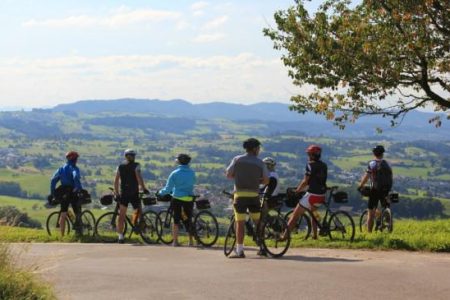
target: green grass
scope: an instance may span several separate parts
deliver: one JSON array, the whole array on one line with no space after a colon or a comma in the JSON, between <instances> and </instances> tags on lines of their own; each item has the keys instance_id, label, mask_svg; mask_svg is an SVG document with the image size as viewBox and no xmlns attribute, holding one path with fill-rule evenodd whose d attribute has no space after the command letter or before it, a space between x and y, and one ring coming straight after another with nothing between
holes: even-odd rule
<instances>
[{"instance_id":1,"label":"green grass","mask_svg":"<svg viewBox=\"0 0 450 300\"><path fill-rule=\"evenodd\" d=\"M56 299L51 287L47 284L39 280L31 271L23 269L19 269L15 263L21 257L15 257L6 244L0 244L0 299L25 300L45 300Z\"/></svg>"}]
</instances>

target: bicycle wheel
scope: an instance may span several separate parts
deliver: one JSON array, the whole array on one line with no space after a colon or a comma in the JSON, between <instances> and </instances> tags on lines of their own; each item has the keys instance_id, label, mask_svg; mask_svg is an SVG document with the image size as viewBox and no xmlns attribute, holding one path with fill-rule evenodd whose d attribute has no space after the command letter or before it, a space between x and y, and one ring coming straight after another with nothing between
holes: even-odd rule
<instances>
[{"instance_id":1,"label":"bicycle wheel","mask_svg":"<svg viewBox=\"0 0 450 300\"><path fill-rule=\"evenodd\" d=\"M364 232L362 231L367 230L368 218L368 211L367 209L361 214L359 224L360 232Z\"/></svg>"},{"instance_id":2,"label":"bicycle wheel","mask_svg":"<svg viewBox=\"0 0 450 300\"><path fill-rule=\"evenodd\" d=\"M153 211L149 210L143 214L142 221L143 222L140 228L140 235L143 240L146 244L154 244L158 242L159 240L159 233L158 229L159 225L161 222L157 213Z\"/></svg>"},{"instance_id":3,"label":"bicycle wheel","mask_svg":"<svg viewBox=\"0 0 450 300\"><path fill-rule=\"evenodd\" d=\"M60 228L59 222L60 216L60 211L56 211L51 213L48 217L46 221L46 229L49 236L56 236L61 233ZM69 234L71 229L69 220L66 217L65 224L65 235Z\"/></svg>"},{"instance_id":4,"label":"bicycle wheel","mask_svg":"<svg viewBox=\"0 0 450 300\"><path fill-rule=\"evenodd\" d=\"M82 211L81 218L82 234L88 236L93 236L95 231L95 218L92 212L88 210Z\"/></svg>"},{"instance_id":5,"label":"bicycle wheel","mask_svg":"<svg viewBox=\"0 0 450 300\"><path fill-rule=\"evenodd\" d=\"M269 216L264 222L262 228L261 242L264 249L270 256L275 258L282 257L286 253L290 246L291 238L286 221L282 217L278 216ZM284 234L288 235L284 238L286 239L281 240L281 236Z\"/></svg>"},{"instance_id":6,"label":"bicycle wheel","mask_svg":"<svg viewBox=\"0 0 450 300\"><path fill-rule=\"evenodd\" d=\"M381 217L381 223L380 230L382 231L386 231L390 233L393 231L393 222L392 211L389 209L391 208L387 208L383 210Z\"/></svg>"},{"instance_id":7,"label":"bicycle wheel","mask_svg":"<svg viewBox=\"0 0 450 300\"><path fill-rule=\"evenodd\" d=\"M234 219L232 219L230 223L224 243L224 252L225 256L229 256L232 252L236 244L235 224Z\"/></svg>"},{"instance_id":8,"label":"bicycle wheel","mask_svg":"<svg viewBox=\"0 0 450 300\"><path fill-rule=\"evenodd\" d=\"M159 220L159 224L158 228L159 238L164 244L170 244L173 242L172 229L173 219L171 214L169 214L167 210L163 210L158 214Z\"/></svg>"},{"instance_id":9,"label":"bicycle wheel","mask_svg":"<svg viewBox=\"0 0 450 300\"><path fill-rule=\"evenodd\" d=\"M348 241L352 242L354 238L355 234L355 227L354 222L351 216L347 212L343 211L335 211L331 216L329 220L328 226L329 232L329 236L331 240L339 240Z\"/></svg>"},{"instance_id":10,"label":"bicycle wheel","mask_svg":"<svg viewBox=\"0 0 450 300\"><path fill-rule=\"evenodd\" d=\"M118 238L117 231L117 225L119 217L117 213L113 212L107 212L98 218L95 227L95 235L99 238L101 242L110 243L117 242ZM126 235L128 223L125 220L123 234Z\"/></svg>"},{"instance_id":11,"label":"bicycle wheel","mask_svg":"<svg viewBox=\"0 0 450 300\"><path fill-rule=\"evenodd\" d=\"M218 238L219 234L219 226L216 218L211 212L203 210L196 215L194 219L194 234L195 238L199 243L205 247L210 247L215 244Z\"/></svg>"},{"instance_id":12,"label":"bicycle wheel","mask_svg":"<svg viewBox=\"0 0 450 300\"><path fill-rule=\"evenodd\" d=\"M309 237L311 233L312 228L311 227L311 221L309 216L306 213L301 216L297 222L296 226L294 228L290 233L292 239L298 239L307 240ZM293 214L293 210L292 210L286 214L284 218L284 219L287 224L289 220L292 214Z\"/></svg>"}]
</instances>

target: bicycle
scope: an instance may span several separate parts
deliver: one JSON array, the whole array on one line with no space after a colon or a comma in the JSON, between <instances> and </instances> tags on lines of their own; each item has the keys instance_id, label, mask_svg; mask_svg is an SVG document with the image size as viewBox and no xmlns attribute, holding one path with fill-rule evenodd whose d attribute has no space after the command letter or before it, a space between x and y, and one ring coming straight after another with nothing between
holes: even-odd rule
<instances>
[{"instance_id":1,"label":"bicycle","mask_svg":"<svg viewBox=\"0 0 450 300\"><path fill-rule=\"evenodd\" d=\"M300 216L295 227L291 232L291 235L293 238L297 236L301 239L306 240L308 239L311 233L311 220L308 214L304 213L304 214ZM287 223L293 213L293 212L299 201L303 196L307 192L303 192L299 194L295 193L295 188L288 188L285 195L285 206L291 209L285 214L284 218Z\"/></svg>"},{"instance_id":2,"label":"bicycle","mask_svg":"<svg viewBox=\"0 0 450 300\"><path fill-rule=\"evenodd\" d=\"M92 212L87 209L82 211L80 216L81 224L80 233L89 236L93 236L96 219ZM56 235L60 233L60 217L61 211L55 211L50 213L46 221L46 230L49 236ZM74 213L69 208L65 222L65 235L70 234L71 228L75 228L76 218ZM83 190L80 199L81 205L89 204L91 201L89 193ZM54 199L53 206L60 204Z\"/></svg>"},{"instance_id":3,"label":"bicycle","mask_svg":"<svg viewBox=\"0 0 450 300\"><path fill-rule=\"evenodd\" d=\"M269 210L261 215L260 224L257 226L249 217L246 221L245 224L247 236L250 236L256 244L264 250L270 256L274 258L282 257L288 250L290 245L291 240L290 233L286 222L280 213L281 205ZM224 243L224 252L225 256L229 256L232 252L236 244L235 221L234 213L230 218L230 223ZM270 207L267 202L268 200L261 196L261 211L262 213L265 206ZM234 196L230 193L224 191L222 192L231 198ZM286 231L287 235L283 239L282 236Z\"/></svg>"},{"instance_id":4,"label":"bicycle","mask_svg":"<svg viewBox=\"0 0 450 300\"><path fill-rule=\"evenodd\" d=\"M305 239L309 238L312 228L312 221L315 221L319 230L319 236L328 236L332 240L343 240L353 242L355 234L355 226L353 218L346 211L340 210L333 211L330 207L331 201L333 199L335 203L345 203L348 201L348 197L347 193L337 191L338 187L334 186L326 189L329 193L327 199L324 204L325 210L325 214L321 221L310 209L304 208L305 210L304 216L308 213L308 220ZM300 193L296 199L300 199Z\"/></svg>"},{"instance_id":5,"label":"bicycle","mask_svg":"<svg viewBox=\"0 0 450 300\"><path fill-rule=\"evenodd\" d=\"M193 214L192 233L197 243L205 247L211 247L216 243L219 235L219 227L218 222L214 214L208 210L210 206L209 200L203 199L198 200L199 196L192 196L195 205L195 209ZM173 209L170 205L168 209L160 211L158 215L161 222L159 231L160 235L160 239L163 243L168 245L173 242L172 230L173 214ZM163 202L167 202L171 201L172 197L161 197L157 199ZM185 225L181 221L180 226L180 230Z\"/></svg>"},{"instance_id":6,"label":"bicycle","mask_svg":"<svg viewBox=\"0 0 450 300\"><path fill-rule=\"evenodd\" d=\"M398 203L399 199L397 193L389 193L384 200L385 201L380 201L381 211L377 206L375 214L374 227L375 231L378 231L382 232L386 230L390 234L393 230L393 215L392 211L390 207L392 203ZM369 210L367 208L361 215L359 224L360 232L363 232L363 228L367 229L368 221L368 214ZM369 192L367 191L362 192L363 196L369 196Z\"/></svg>"},{"instance_id":7,"label":"bicycle","mask_svg":"<svg viewBox=\"0 0 450 300\"><path fill-rule=\"evenodd\" d=\"M108 243L117 242L117 226L119 215L119 211L120 205L116 196L110 194L102 197L101 200L102 205L106 206L110 205L114 202L117 202L113 211L107 212L99 217L95 225L95 236L99 238L101 242ZM137 224L133 224L128 214L125 219L123 233L126 237L129 226L131 230L127 238L131 238L132 234L138 234L146 244L156 244L159 240L158 224L160 223L158 215L154 210L147 210L142 215L139 222ZM140 192L139 197L145 206L156 205L156 199Z\"/></svg>"}]
</instances>

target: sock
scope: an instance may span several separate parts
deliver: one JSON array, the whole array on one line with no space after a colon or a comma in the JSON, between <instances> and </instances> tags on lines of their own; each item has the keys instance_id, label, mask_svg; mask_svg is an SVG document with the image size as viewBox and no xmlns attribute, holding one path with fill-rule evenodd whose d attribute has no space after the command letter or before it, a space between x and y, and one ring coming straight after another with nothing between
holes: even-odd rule
<instances>
[{"instance_id":1,"label":"sock","mask_svg":"<svg viewBox=\"0 0 450 300\"><path fill-rule=\"evenodd\" d=\"M244 249L244 245L242 244L236 244L236 251L239 255L240 254L242 253Z\"/></svg>"},{"instance_id":2,"label":"sock","mask_svg":"<svg viewBox=\"0 0 450 300\"><path fill-rule=\"evenodd\" d=\"M122 234L118 234L119 239L122 240L124 239L124 235Z\"/></svg>"}]
</instances>

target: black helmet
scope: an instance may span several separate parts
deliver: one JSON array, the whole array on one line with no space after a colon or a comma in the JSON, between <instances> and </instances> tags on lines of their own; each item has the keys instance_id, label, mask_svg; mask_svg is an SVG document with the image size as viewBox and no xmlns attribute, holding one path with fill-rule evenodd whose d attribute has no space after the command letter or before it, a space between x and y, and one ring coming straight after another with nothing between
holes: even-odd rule
<instances>
[{"instance_id":1,"label":"black helmet","mask_svg":"<svg viewBox=\"0 0 450 300\"><path fill-rule=\"evenodd\" d=\"M254 138L249 138L243 142L243 148L247 150L247 151L252 150L260 146L262 146L261 145L260 141Z\"/></svg>"},{"instance_id":2,"label":"black helmet","mask_svg":"<svg viewBox=\"0 0 450 300\"><path fill-rule=\"evenodd\" d=\"M189 155L185 154L179 154L176 158L177 161L182 165L186 165L190 163L191 159L191 157Z\"/></svg>"},{"instance_id":3,"label":"black helmet","mask_svg":"<svg viewBox=\"0 0 450 300\"><path fill-rule=\"evenodd\" d=\"M373 154L377 156L379 156L383 154L384 154L385 150L385 149L382 145L378 145L372 149Z\"/></svg>"}]
</instances>

